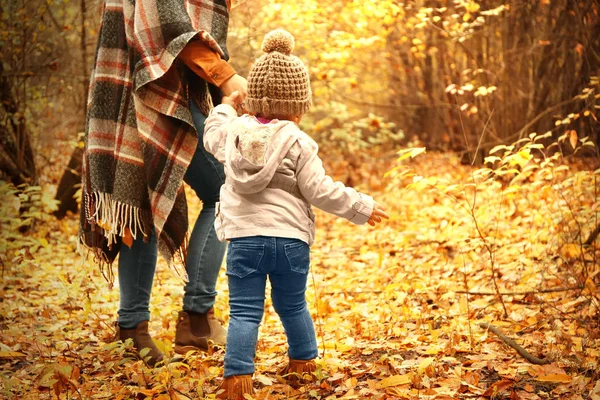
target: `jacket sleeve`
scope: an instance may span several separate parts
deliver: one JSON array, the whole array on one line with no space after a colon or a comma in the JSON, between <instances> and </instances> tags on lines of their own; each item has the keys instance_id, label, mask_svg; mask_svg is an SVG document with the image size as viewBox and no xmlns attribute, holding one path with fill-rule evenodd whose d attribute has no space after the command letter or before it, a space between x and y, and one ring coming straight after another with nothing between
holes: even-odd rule
<instances>
[{"instance_id":1,"label":"jacket sleeve","mask_svg":"<svg viewBox=\"0 0 600 400\"><path fill-rule=\"evenodd\" d=\"M220 104L211 110L210 114L206 120L203 138L203 143L206 150L210 153L214 155L219 162L224 163L225 161L225 147L227 136L227 123L237 117L237 112L233 107L227 104Z\"/></svg>"},{"instance_id":2,"label":"jacket sleeve","mask_svg":"<svg viewBox=\"0 0 600 400\"><path fill-rule=\"evenodd\" d=\"M237 73L229 64L229 63L221 58L219 54L210 48L207 44L200 40L191 40L183 49L178 56L192 71L203 79L219 87L228 79Z\"/></svg>"},{"instance_id":3,"label":"jacket sleeve","mask_svg":"<svg viewBox=\"0 0 600 400\"><path fill-rule=\"evenodd\" d=\"M297 175L298 185L301 193L311 204L327 212L346 219L358 225L366 223L372 214L374 203L373 198L339 182L334 182L332 178L326 174L321 160L318 155L318 145L311 139L303 138L299 140L302 150L298 160Z\"/></svg>"}]
</instances>

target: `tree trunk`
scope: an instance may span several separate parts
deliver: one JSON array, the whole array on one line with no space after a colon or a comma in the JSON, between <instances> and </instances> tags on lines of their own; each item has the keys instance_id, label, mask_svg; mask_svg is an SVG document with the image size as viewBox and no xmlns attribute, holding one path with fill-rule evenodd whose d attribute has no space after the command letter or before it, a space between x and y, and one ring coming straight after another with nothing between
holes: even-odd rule
<instances>
[{"instance_id":1,"label":"tree trunk","mask_svg":"<svg viewBox=\"0 0 600 400\"><path fill-rule=\"evenodd\" d=\"M53 213L57 218L61 219L65 217L68 211L75 213L78 209L78 204L74 196L75 196L81 182L81 172L83 152L82 147L76 146L72 154L70 161L63 174L57 190L56 199L60 201L59 208Z\"/></svg>"},{"instance_id":2,"label":"tree trunk","mask_svg":"<svg viewBox=\"0 0 600 400\"><path fill-rule=\"evenodd\" d=\"M19 111L17 103L15 100L13 89L8 77L4 76L4 66L0 61L0 122L0 165L0 179L5 179L17 186L23 184L36 184L37 178L34 155L29 136L24 115Z\"/></svg>"}]
</instances>

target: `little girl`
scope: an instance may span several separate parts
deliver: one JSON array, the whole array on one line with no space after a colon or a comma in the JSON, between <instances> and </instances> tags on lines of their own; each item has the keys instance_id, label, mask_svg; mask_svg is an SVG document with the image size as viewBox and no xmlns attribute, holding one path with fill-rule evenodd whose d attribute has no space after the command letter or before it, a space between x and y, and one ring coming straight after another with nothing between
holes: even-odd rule
<instances>
[{"instance_id":1,"label":"little girl","mask_svg":"<svg viewBox=\"0 0 600 400\"><path fill-rule=\"evenodd\" d=\"M318 351L313 322L306 305L305 294L310 261L309 246L314 242L315 228L311 204L325 211L347 219L356 224L368 223L373 226L388 216L380 205L370 197L331 179L324 170L316 142L298 128L299 121L311 106L311 93L308 73L302 61L293 55L294 38L286 30L278 29L265 36L262 47L265 54L255 62L248 76L248 94L245 100L245 107L249 113L238 117L236 111L242 100L238 92L224 98L222 104L213 109L206 122L204 137L205 148L224 164L226 177L216 209L216 232L221 241L229 240L227 259L230 317L224 366L224 379L218 399L243 399L245 393L252 393L252 378L259 326L264 312L265 288L267 275L271 283L273 305L284 326L289 346L289 363L285 371L290 376L313 372Z\"/></svg>"}]
</instances>

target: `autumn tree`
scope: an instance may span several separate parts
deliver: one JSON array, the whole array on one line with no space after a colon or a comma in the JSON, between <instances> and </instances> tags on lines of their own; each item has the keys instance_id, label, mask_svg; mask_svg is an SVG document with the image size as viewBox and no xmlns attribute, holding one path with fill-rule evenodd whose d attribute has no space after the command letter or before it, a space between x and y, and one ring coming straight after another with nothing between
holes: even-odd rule
<instances>
[{"instance_id":1,"label":"autumn tree","mask_svg":"<svg viewBox=\"0 0 600 400\"><path fill-rule=\"evenodd\" d=\"M304 0L297 4L285 2L252 2L237 13L231 42L241 51L234 53L245 69L257 54L261 32L283 25L296 33L300 56L306 60L310 68L316 106L311 119L313 134L340 147L347 147L349 157L359 157L360 150L381 143L384 135L391 143L408 143L417 139L431 149L450 150L463 154L466 162L474 158L477 146L482 147L478 161L496 144L510 143L529 133L552 131L554 140L567 130L575 130L581 138L588 137L598 141L597 101L600 42L599 3L593 0L522 1L518 0L476 2L472 0L398 3L394 1L335 1L324 3ZM380 116L393 123L392 135L380 133L390 127L371 130L353 123L369 116ZM373 125L379 127L381 121L371 118Z\"/></svg>"},{"instance_id":2,"label":"autumn tree","mask_svg":"<svg viewBox=\"0 0 600 400\"><path fill-rule=\"evenodd\" d=\"M16 184L35 184L41 179L52 180L66 168L66 177L75 172L70 182L63 181L59 192L64 192L61 199L66 206L69 202L71 210L76 210L73 187L78 184L77 163L82 154L78 145L78 133L83 130L90 63L88 46L93 49L98 18L93 18L92 23L87 22L90 10L99 11L100 2L95 0L66 1L60 0L5 1L0 4L0 83L2 87L2 103L0 111L2 136L0 151L0 167L2 178ZM70 165L66 166L64 153L74 152ZM54 171L40 175L39 170Z\"/></svg>"}]
</instances>

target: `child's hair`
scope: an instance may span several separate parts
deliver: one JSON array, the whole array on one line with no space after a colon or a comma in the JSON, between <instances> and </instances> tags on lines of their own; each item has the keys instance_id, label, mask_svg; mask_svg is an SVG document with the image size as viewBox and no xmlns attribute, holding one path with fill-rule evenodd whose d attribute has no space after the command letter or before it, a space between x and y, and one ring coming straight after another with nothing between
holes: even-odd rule
<instances>
[{"instance_id":1,"label":"child's hair","mask_svg":"<svg viewBox=\"0 0 600 400\"><path fill-rule=\"evenodd\" d=\"M245 102L246 109L252 114L264 117L275 116L301 116L309 110L312 104L312 95L308 73L302 61L297 57L291 54L294 47L294 38L290 33L282 29L276 29L266 34L262 44L262 51L266 53L256 61L249 72L248 81L248 92Z\"/></svg>"}]
</instances>

